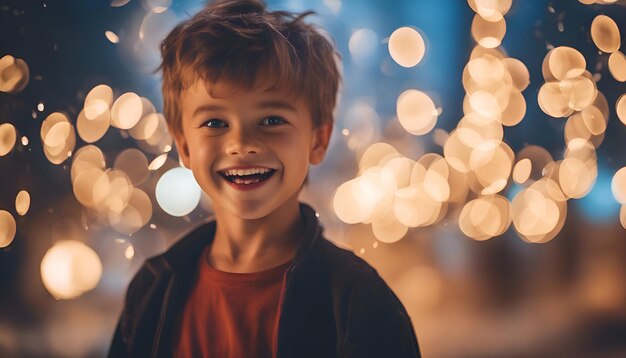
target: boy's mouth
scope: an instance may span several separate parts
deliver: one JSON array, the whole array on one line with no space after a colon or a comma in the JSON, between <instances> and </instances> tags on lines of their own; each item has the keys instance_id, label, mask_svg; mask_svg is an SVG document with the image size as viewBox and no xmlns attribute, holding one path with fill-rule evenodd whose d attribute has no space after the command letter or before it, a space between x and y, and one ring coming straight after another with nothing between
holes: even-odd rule
<instances>
[{"instance_id":1,"label":"boy's mouth","mask_svg":"<svg viewBox=\"0 0 626 358\"><path fill-rule=\"evenodd\" d=\"M219 171L217 173L227 181L233 184L240 185L250 185L259 183L264 181L270 178L276 171L275 169L267 168L262 168L258 168L238 169L230 169Z\"/></svg>"}]
</instances>

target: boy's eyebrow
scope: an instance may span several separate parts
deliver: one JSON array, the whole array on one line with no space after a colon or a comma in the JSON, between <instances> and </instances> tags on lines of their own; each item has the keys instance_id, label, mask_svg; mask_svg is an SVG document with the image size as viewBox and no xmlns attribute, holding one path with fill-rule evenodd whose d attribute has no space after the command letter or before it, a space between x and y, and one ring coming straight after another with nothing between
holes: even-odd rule
<instances>
[{"instance_id":1,"label":"boy's eyebrow","mask_svg":"<svg viewBox=\"0 0 626 358\"><path fill-rule=\"evenodd\" d=\"M294 112L297 112L296 108L291 104L288 102L280 100L268 100L270 101L265 101L260 103L258 107L264 109L283 109L290 110Z\"/></svg>"},{"instance_id":2,"label":"boy's eyebrow","mask_svg":"<svg viewBox=\"0 0 626 358\"><path fill-rule=\"evenodd\" d=\"M196 116L198 113L205 112L216 111L220 111L225 109L225 107L219 105L213 104L205 104L200 106L195 109L192 115L192 118Z\"/></svg>"},{"instance_id":3,"label":"boy's eyebrow","mask_svg":"<svg viewBox=\"0 0 626 358\"><path fill-rule=\"evenodd\" d=\"M291 104L287 102L280 100L271 100L267 101L263 101L256 106L261 109L281 109L290 110L294 112L297 112L296 108ZM205 104L196 108L191 116L194 117L201 112L220 111L225 110L226 107L221 106L216 104Z\"/></svg>"}]
</instances>

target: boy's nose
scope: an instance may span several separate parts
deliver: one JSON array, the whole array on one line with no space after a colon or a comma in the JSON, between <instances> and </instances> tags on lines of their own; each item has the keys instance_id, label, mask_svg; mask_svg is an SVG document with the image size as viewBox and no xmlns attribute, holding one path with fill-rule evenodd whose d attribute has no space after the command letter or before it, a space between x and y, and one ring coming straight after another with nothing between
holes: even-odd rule
<instances>
[{"instance_id":1,"label":"boy's nose","mask_svg":"<svg viewBox=\"0 0 626 358\"><path fill-rule=\"evenodd\" d=\"M261 150L261 146L257 139L252 135L246 131L240 130L233 133L226 146L226 153L233 155L239 155L258 154Z\"/></svg>"}]
</instances>

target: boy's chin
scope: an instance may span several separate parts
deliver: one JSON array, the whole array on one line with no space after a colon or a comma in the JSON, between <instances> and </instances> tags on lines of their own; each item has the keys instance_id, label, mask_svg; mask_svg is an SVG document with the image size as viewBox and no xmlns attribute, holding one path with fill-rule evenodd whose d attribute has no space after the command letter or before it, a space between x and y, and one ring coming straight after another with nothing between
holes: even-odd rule
<instances>
[{"instance_id":1,"label":"boy's chin","mask_svg":"<svg viewBox=\"0 0 626 358\"><path fill-rule=\"evenodd\" d=\"M265 218L271 215L277 208L269 203L265 202L244 202L236 204L231 204L229 210L231 214L245 220L257 220Z\"/></svg>"}]
</instances>

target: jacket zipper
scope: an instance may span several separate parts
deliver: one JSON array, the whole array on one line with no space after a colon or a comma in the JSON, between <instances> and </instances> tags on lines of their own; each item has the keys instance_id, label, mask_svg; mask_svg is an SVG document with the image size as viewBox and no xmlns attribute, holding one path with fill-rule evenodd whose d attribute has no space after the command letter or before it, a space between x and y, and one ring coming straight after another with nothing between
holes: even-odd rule
<instances>
[{"instance_id":1,"label":"jacket zipper","mask_svg":"<svg viewBox=\"0 0 626 358\"><path fill-rule=\"evenodd\" d=\"M277 331L276 338L276 358L280 357L280 351L279 340L281 328L281 323L283 315L284 306L284 302L286 295L287 290L286 289L289 281L289 277L298 265L300 262L300 260L296 260L293 265L286 273L283 279L283 283L279 299L279 315ZM307 248L307 252L309 250L320 234L320 228L318 224L315 232L313 236L311 245Z\"/></svg>"},{"instance_id":2,"label":"jacket zipper","mask_svg":"<svg viewBox=\"0 0 626 358\"><path fill-rule=\"evenodd\" d=\"M279 339L280 335L281 321L283 310L284 298L286 294L286 287L288 282L288 278L290 271L285 273L283 279L283 283L280 294L279 299L279 310L278 325L276 333L276 339L275 343L276 347L276 355L274 358L280 357L279 350L280 352Z\"/></svg>"},{"instance_id":3,"label":"jacket zipper","mask_svg":"<svg viewBox=\"0 0 626 358\"><path fill-rule=\"evenodd\" d=\"M163 303L161 308L160 317L155 334L152 351L153 351L152 357L159 357L159 351L162 345L161 338L162 333L165 321L167 317L167 309L169 305L169 299L171 295L172 288L176 277L172 274L172 276L168 284L164 297Z\"/></svg>"}]
</instances>

